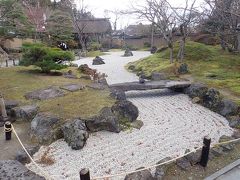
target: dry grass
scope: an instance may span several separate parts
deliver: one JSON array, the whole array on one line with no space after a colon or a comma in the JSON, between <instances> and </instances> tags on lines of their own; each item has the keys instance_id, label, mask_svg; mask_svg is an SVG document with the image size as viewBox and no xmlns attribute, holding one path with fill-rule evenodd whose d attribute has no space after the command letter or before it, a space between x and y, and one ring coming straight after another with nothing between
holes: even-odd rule
<instances>
[{"instance_id":1,"label":"dry grass","mask_svg":"<svg viewBox=\"0 0 240 180\"><path fill-rule=\"evenodd\" d=\"M45 151L41 157L37 162L37 163L47 165L49 166L54 164L55 163L55 159L51 156L49 154L51 149L49 146L46 151Z\"/></svg>"}]
</instances>

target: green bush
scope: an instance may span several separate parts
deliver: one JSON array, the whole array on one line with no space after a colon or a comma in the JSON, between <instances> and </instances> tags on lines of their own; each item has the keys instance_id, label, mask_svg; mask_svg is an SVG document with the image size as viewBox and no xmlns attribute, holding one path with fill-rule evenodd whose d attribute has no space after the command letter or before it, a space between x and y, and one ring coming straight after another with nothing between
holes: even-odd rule
<instances>
[{"instance_id":1,"label":"green bush","mask_svg":"<svg viewBox=\"0 0 240 180\"><path fill-rule=\"evenodd\" d=\"M144 42L144 48L148 48L151 47L151 43L147 42Z\"/></svg>"},{"instance_id":2,"label":"green bush","mask_svg":"<svg viewBox=\"0 0 240 180\"><path fill-rule=\"evenodd\" d=\"M74 55L72 52L68 51L64 51L58 48L52 48L48 47L43 44L39 43L35 43L31 44L29 43L25 43L27 44L23 44L23 49L22 47L23 52L23 56L21 61L20 64L21 65L27 66L31 65L35 65L41 68L42 72L48 73L52 70L58 70L62 69L66 67L67 66L55 63L61 60L66 61L70 61L74 60Z\"/></svg>"},{"instance_id":3,"label":"green bush","mask_svg":"<svg viewBox=\"0 0 240 180\"><path fill-rule=\"evenodd\" d=\"M89 50L92 51L96 51L101 49L102 45L97 42L92 42L89 47Z\"/></svg>"}]
</instances>

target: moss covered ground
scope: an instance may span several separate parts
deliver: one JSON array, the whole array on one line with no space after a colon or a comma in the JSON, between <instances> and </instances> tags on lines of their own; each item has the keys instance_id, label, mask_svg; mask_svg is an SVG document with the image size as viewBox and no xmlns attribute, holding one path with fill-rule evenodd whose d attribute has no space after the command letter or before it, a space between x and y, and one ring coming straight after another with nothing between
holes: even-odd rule
<instances>
[{"instance_id":1,"label":"moss covered ground","mask_svg":"<svg viewBox=\"0 0 240 180\"><path fill-rule=\"evenodd\" d=\"M240 104L240 98L238 98L240 95L240 54L235 54L224 51L218 46L210 46L199 43L188 41L186 44L185 58L184 62L188 64L189 68L189 74L182 76L176 73L176 70L179 65L178 63L174 63L170 64L169 59L169 50L165 50L157 53L147 58L128 64L128 68L131 64L135 66L134 72L139 72L141 71L145 73L145 75L150 76L152 72L163 72L167 74L170 79L174 79L192 77L195 81L199 81L205 83L210 87L214 87L221 90L228 96L233 99ZM175 60L178 50L178 44L176 44L174 50L174 56Z\"/></svg>"}]
</instances>

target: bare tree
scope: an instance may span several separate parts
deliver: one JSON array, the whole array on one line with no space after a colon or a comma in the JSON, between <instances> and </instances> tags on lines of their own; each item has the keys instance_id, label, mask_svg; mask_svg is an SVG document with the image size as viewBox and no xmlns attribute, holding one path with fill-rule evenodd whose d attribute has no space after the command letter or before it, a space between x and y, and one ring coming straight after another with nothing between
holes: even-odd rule
<instances>
[{"instance_id":1,"label":"bare tree","mask_svg":"<svg viewBox=\"0 0 240 180\"><path fill-rule=\"evenodd\" d=\"M197 21L200 14L195 6L196 0L193 0L190 4L189 0L185 0L185 7L174 7L166 0L165 0L167 4L171 7L171 9L174 13L177 19L177 23L178 23L181 36L180 46L179 51L177 57L178 61L180 58L180 62L183 62L185 50L186 37L187 38L190 32L190 25L193 25Z\"/></svg>"},{"instance_id":2,"label":"bare tree","mask_svg":"<svg viewBox=\"0 0 240 180\"><path fill-rule=\"evenodd\" d=\"M113 26L113 31L116 31L117 29L118 22L122 13L121 12L120 10L116 9L112 10L106 10L104 11L107 17L108 16L110 15L108 14L112 14L113 16L113 18L111 18L111 22Z\"/></svg>"},{"instance_id":3,"label":"bare tree","mask_svg":"<svg viewBox=\"0 0 240 180\"><path fill-rule=\"evenodd\" d=\"M173 56L173 44L174 40L173 39L173 33L176 27L176 17L174 13L171 9L168 3L164 0L145 0L145 5L143 6L132 7L133 11L130 12L136 14L140 17L138 18L143 18L147 20L153 24L161 34L166 42L170 51L170 63L174 63Z\"/></svg>"},{"instance_id":4,"label":"bare tree","mask_svg":"<svg viewBox=\"0 0 240 180\"><path fill-rule=\"evenodd\" d=\"M240 52L240 31L239 27L240 21L240 4L239 0L205 0L207 7L211 11L207 11L206 15L207 17L203 25L204 29L205 30L210 33L216 35L220 38L221 42L221 46L223 50L236 51Z\"/></svg>"}]
</instances>

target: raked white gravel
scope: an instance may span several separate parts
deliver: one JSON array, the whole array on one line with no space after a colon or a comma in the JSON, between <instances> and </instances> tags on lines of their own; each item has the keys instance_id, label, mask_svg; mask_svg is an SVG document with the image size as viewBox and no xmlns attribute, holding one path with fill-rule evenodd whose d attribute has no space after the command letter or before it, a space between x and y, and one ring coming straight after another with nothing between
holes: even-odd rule
<instances>
[{"instance_id":1,"label":"raked white gravel","mask_svg":"<svg viewBox=\"0 0 240 180\"><path fill-rule=\"evenodd\" d=\"M140 114L138 119L144 121L144 126L139 130L135 129L122 132L118 134L109 132L99 132L91 134L85 147L81 150L76 151L71 149L63 140L58 140L49 146L51 149L49 154L57 161L52 166L46 166L40 165L43 169L51 175L56 175L55 179L79 180L79 170L82 168L89 168L92 177L100 176L134 170L140 167L144 167L155 164L163 158L168 157L176 157L183 154L186 149L191 149L202 146L202 138L207 135L212 138L213 143L216 143L222 135L231 135L233 131L229 126L227 120L223 117L199 105L192 103L189 97L183 94L178 94L165 90L156 90L152 91L133 91L127 93L128 100L134 103L139 108ZM109 75L108 80L112 83L136 80L136 76L125 71L123 67L129 61L138 60L133 58L125 59L119 56L121 53L112 53L113 55L104 56L107 65L103 66L96 66L101 72L105 72ZM48 147L41 147L38 153L34 154L34 159L38 160ZM37 168L32 163L26 166L33 171L38 172ZM112 57L116 61L125 61L120 63L108 63ZM144 57L149 54L143 53L139 53L138 59ZM83 60L79 60L78 63L82 62L86 63L87 59ZM124 179L124 177L111 178L114 179ZM114 73L124 74L122 79L120 75ZM117 67L114 67L118 64L121 64Z\"/></svg>"}]
</instances>

